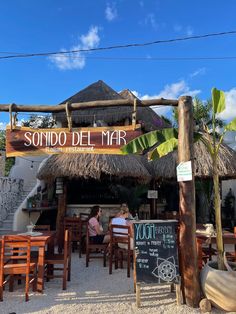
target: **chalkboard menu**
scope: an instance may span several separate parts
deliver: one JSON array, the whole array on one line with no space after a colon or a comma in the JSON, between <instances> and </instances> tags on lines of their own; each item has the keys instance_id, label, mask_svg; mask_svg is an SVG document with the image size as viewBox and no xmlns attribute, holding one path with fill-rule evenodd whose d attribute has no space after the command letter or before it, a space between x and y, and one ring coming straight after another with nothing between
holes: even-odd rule
<instances>
[{"instance_id":1,"label":"chalkboard menu","mask_svg":"<svg viewBox=\"0 0 236 314\"><path fill-rule=\"evenodd\" d=\"M134 244L136 255L136 279L137 283L159 283L178 282L179 270L177 244L177 221L173 220L142 220L134 223Z\"/></svg>"}]
</instances>

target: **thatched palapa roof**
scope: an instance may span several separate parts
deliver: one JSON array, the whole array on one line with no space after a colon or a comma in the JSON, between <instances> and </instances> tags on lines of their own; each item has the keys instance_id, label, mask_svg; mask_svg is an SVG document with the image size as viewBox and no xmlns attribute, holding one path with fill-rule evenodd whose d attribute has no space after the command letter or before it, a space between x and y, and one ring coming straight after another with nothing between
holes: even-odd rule
<instances>
[{"instance_id":1,"label":"thatched palapa roof","mask_svg":"<svg viewBox=\"0 0 236 314\"><path fill-rule=\"evenodd\" d=\"M88 154L61 154L50 156L46 162L42 166L39 170L37 176L39 179L52 180L58 177L66 177L70 179L75 178L83 178L87 179L89 178L100 179L103 174L122 178L127 177L135 178L138 182L143 183L151 181L151 176L142 162L143 156L126 155L128 156L118 155Z\"/></svg>"},{"instance_id":2,"label":"thatched palapa roof","mask_svg":"<svg viewBox=\"0 0 236 314\"><path fill-rule=\"evenodd\" d=\"M72 111L72 117L73 123L79 125L83 124L92 125L95 121L97 124L97 126L103 126L106 124L112 124L114 125L118 122L128 118L131 120L132 110L133 112L133 106L115 106L117 107L95 108L85 109L77 111ZM99 80L72 96L63 101L62 103L67 103L65 102L74 103L85 102L99 100L103 100L130 99L134 99L135 97L129 90L125 90L119 93L118 93L101 80ZM149 131L162 128L167 127L166 123L149 107L137 107L137 120L143 123L145 131ZM65 113L58 113L53 116L62 123L62 126L67 126L67 121Z\"/></svg>"},{"instance_id":3,"label":"thatched palapa roof","mask_svg":"<svg viewBox=\"0 0 236 314\"><path fill-rule=\"evenodd\" d=\"M121 178L126 177L133 178L140 182L150 182L151 176L146 165L145 157L129 155L128 156L118 155L82 154L60 154L50 156L44 164L39 170L37 177L40 179L51 180L57 177L79 178L89 178L100 179L102 175L116 176ZM119 107L93 108L74 111L72 113L73 124L78 126L87 125L92 125L95 123L99 126L104 126L108 124L115 125L120 122L131 118L133 106ZM128 90L124 90L119 94L101 80L94 83L62 102L63 103L67 102L72 103L85 102L99 100L109 100L129 98L133 100L136 97ZM149 107L137 107L137 121L140 120L144 123L144 129L148 131L162 128L167 126L165 122ZM57 121L61 122L62 126L67 127L67 121L65 113L59 113L54 115Z\"/></svg>"},{"instance_id":4,"label":"thatched palapa roof","mask_svg":"<svg viewBox=\"0 0 236 314\"><path fill-rule=\"evenodd\" d=\"M194 158L195 176L203 178L212 177L212 161L210 156L204 144L200 140L194 144ZM157 160L153 161L153 165L154 173L155 178L160 178L171 179L176 178L176 168L178 164L178 151L173 151L167 155ZM219 154L218 171L219 176L223 178L230 178L236 177L236 152L226 145L222 144L219 150Z\"/></svg>"}]
</instances>

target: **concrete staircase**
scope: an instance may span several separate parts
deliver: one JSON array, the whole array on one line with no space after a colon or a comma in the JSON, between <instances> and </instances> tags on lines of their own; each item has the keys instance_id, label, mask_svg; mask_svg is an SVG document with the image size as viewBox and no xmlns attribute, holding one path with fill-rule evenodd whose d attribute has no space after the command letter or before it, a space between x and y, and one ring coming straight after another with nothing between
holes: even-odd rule
<instances>
[{"instance_id":1,"label":"concrete staircase","mask_svg":"<svg viewBox=\"0 0 236 314\"><path fill-rule=\"evenodd\" d=\"M15 212L34 187L36 183L36 181L29 181L31 182L27 182L27 183L24 187L23 194L22 192L19 196L18 200L13 209L8 215L6 219L4 220L0 226L0 236L3 235L11 233L12 229L13 231L13 226L14 214Z\"/></svg>"}]
</instances>

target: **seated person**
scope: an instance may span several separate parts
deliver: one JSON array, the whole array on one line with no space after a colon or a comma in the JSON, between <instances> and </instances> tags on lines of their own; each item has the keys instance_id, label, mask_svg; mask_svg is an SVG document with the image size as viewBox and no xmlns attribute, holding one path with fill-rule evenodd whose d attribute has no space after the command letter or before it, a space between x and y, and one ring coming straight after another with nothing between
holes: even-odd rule
<instances>
[{"instance_id":1,"label":"seated person","mask_svg":"<svg viewBox=\"0 0 236 314\"><path fill-rule=\"evenodd\" d=\"M101 207L97 205L92 207L90 215L90 218L88 222L88 228L89 232L90 242L96 244L108 243L110 241L110 237L109 234L104 234L102 229L99 223L99 219L102 213Z\"/></svg>"},{"instance_id":2,"label":"seated person","mask_svg":"<svg viewBox=\"0 0 236 314\"><path fill-rule=\"evenodd\" d=\"M130 226L131 233L130 244L130 249L133 250L134 245L133 236L133 232L132 223L127 220L127 219L129 216L129 209L127 205L126 204L122 204L120 208L120 210L119 215L112 219L111 224L114 225ZM128 249L128 248L127 244L119 243L118 242L118 246L121 248ZM125 233L128 231L121 229L119 230L118 228L117 232ZM116 230L116 229L114 229L114 233Z\"/></svg>"}]
</instances>

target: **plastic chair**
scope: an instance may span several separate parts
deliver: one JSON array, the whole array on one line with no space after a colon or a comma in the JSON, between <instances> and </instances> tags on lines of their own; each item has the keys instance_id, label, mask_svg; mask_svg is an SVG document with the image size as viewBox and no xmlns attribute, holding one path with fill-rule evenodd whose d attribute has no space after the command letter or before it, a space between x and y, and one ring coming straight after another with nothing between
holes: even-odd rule
<instances>
[{"instance_id":1,"label":"plastic chair","mask_svg":"<svg viewBox=\"0 0 236 314\"><path fill-rule=\"evenodd\" d=\"M33 286L33 291L36 291L36 264L31 262L30 256L31 246L31 241L29 236L11 235L7 236L4 236L1 242L0 267L0 301L3 301L3 288L6 283L9 282L9 290L13 292L14 278L21 279L23 274L25 277L25 301L29 301L29 285L32 284Z\"/></svg>"}]
</instances>

